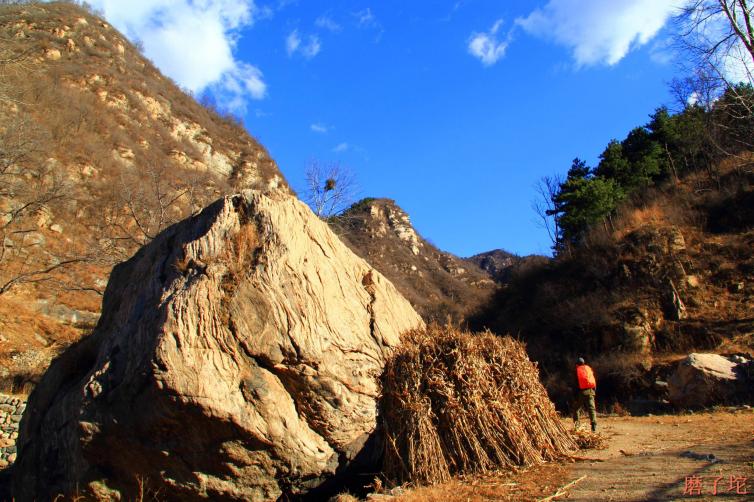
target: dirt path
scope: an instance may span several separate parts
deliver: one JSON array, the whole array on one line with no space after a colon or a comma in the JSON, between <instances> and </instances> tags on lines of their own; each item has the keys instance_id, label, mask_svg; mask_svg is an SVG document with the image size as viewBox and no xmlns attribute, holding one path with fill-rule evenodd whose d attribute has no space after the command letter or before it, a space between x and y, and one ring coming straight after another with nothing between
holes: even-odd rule
<instances>
[{"instance_id":1,"label":"dirt path","mask_svg":"<svg viewBox=\"0 0 754 502\"><path fill-rule=\"evenodd\" d=\"M610 440L607 450L585 452L585 456L599 460L592 462L579 462L566 472L573 479L588 476L570 490L568 501L713 500L727 499L754 500L754 410L742 410L735 412L721 412L674 416L608 418L601 421L603 434ZM714 455L714 461L703 457L710 454Z\"/></svg>"},{"instance_id":2,"label":"dirt path","mask_svg":"<svg viewBox=\"0 0 754 502\"><path fill-rule=\"evenodd\" d=\"M652 501L721 500L754 501L754 408L671 416L625 417L600 417L600 431L609 441L605 450L585 450L579 454L584 460L566 464L552 464L513 474L470 478L432 487L410 490L396 499L402 501L535 501L557 493L557 488L584 477L556 500L579 501ZM701 456L714 454L715 462ZM683 494L686 488L694 488L691 494ZM686 487L687 478L694 485ZM717 482L717 494L713 494ZM731 475L734 482L731 490Z\"/></svg>"}]
</instances>

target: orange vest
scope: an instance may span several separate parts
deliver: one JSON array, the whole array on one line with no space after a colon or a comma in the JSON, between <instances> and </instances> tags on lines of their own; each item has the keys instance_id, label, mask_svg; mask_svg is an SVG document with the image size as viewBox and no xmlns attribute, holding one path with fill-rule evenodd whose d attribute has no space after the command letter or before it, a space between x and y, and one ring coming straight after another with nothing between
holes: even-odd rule
<instances>
[{"instance_id":1,"label":"orange vest","mask_svg":"<svg viewBox=\"0 0 754 502\"><path fill-rule=\"evenodd\" d=\"M592 369L588 365L585 364L577 366L576 370L579 388L580 390L591 389L596 388L596 381Z\"/></svg>"}]
</instances>

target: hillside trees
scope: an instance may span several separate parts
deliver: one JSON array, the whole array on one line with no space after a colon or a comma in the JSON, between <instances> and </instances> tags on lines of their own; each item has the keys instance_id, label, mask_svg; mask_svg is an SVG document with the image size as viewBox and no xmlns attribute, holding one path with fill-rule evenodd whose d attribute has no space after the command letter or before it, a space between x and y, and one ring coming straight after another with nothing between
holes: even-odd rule
<instances>
[{"instance_id":1,"label":"hillside trees","mask_svg":"<svg viewBox=\"0 0 754 502\"><path fill-rule=\"evenodd\" d=\"M708 111L697 105L689 105L683 112L673 115L664 107L658 108L646 125L634 128L622 141L611 140L600 155L598 166L589 168L583 160L575 159L565 180L548 193L540 189L540 197L548 207L546 214L553 217L557 232L554 249L559 252L571 245L577 245L595 224L602 224L607 231L611 229L612 217L621 202L664 180L676 180L690 170L709 169L714 163L716 153L710 135L710 115L726 113L717 121L727 124L726 139L719 137L719 142L726 145L737 138L742 142L751 136L750 116L746 112L744 103L754 103L754 92L751 100L739 104L735 117L721 105L715 105ZM745 92L739 90L728 98L732 103Z\"/></svg>"},{"instance_id":2,"label":"hillside trees","mask_svg":"<svg viewBox=\"0 0 754 502\"><path fill-rule=\"evenodd\" d=\"M615 180L595 175L593 170L586 166L585 161L575 158L568 172L566 180L560 184L559 190L552 197L553 208L547 212L555 217L559 231L556 247L560 248L578 242L584 229L595 222L602 221L606 226L612 212L624 195L622 188Z\"/></svg>"},{"instance_id":3,"label":"hillside trees","mask_svg":"<svg viewBox=\"0 0 754 502\"><path fill-rule=\"evenodd\" d=\"M730 156L752 148L752 117L754 113L754 30L754 4L749 0L690 0L676 19L678 29L677 42L683 56L682 64L689 76L675 82L674 87L683 103L698 103L709 112L707 128L709 144L718 150L717 155Z\"/></svg>"}]
</instances>

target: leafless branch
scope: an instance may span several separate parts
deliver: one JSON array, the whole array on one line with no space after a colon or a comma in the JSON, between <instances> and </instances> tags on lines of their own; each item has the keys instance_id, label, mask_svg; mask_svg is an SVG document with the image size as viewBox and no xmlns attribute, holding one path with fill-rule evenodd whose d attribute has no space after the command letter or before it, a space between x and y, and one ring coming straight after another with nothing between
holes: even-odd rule
<instances>
[{"instance_id":1,"label":"leafless branch","mask_svg":"<svg viewBox=\"0 0 754 502\"><path fill-rule=\"evenodd\" d=\"M558 242L559 231L557 218L554 214L555 206L555 198L559 191L562 180L561 176L557 174L553 176L544 176L536 183L535 188L537 195L536 199L532 203L532 208L535 212L538 218L538 225L546 230L554 247Z\"/></svg>"},{"instance_id":2,"label":"leafless branch","mask_svg":"<svg viewBox=\"0 0 754 502\"><path fill-rule=\"evenodd\" d=\"M313 159L307 166L305 171L307 185L305 195L307 201L317 216L321 218L327 218L338 215L348 208L353 201L356 194L356 186L355 179L351 171L337 163L324 165Z\"/></svg>"}]
</instances>

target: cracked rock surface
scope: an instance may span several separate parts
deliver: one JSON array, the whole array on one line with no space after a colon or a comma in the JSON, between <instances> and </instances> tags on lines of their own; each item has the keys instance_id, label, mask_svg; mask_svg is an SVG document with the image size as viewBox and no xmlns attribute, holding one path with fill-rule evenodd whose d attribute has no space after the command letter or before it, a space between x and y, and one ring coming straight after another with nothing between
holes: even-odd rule
<instances>
[{"instance_id":1,"label":"cracked rock surface","mask_svg":"<svg viewBox=\"0 0 754 502\"><path fill-rule=\"evenodd\" d=\"M376 424L377 380L387 355L399 342L400 332L422 325L420 317L387 279L350 251L302 202L282 192L247 191L218 201L197 215L170 228L113 271L103 301L102 316L93 334L69 349L55 361L30 397L20 429L13 487L16 500L46 499L76 492L95 499L133 498L141 485L167 499L261 500L305 493L320 486L357 456Z\"/></svg>"}]
</instances>

